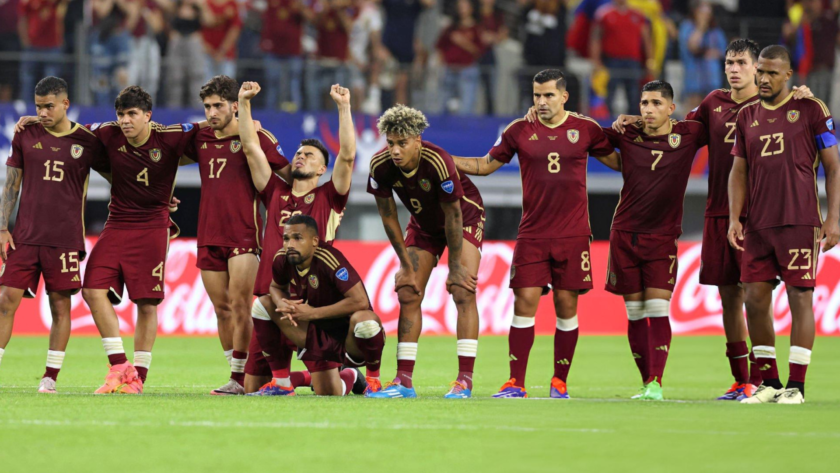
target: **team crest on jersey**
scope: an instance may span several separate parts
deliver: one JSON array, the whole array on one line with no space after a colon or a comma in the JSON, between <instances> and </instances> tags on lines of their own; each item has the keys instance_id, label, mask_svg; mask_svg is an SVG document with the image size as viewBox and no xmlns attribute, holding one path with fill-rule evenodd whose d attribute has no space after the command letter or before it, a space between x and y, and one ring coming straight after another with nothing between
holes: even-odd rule
<instances>
[{"instance_id":1,"label":"team crest on jersey","mask_svg":"<svg viewBox=\"0 0 840 473\"><path fill-rule=\"evenodd\" d=\"M184 132L188 132L192 130L194 127L194 125L190 123L185 123L181 125Z\"/></svg>"},{"instance_id":2,"label":"team crest on jersey","mask_svg":"<svg viewBox=\"0 0 840 473\"><path fill-rule=\"evenodd\" d=\"M448 180L441 183L441 185L442 189L446 192L450 194L454 191L454 184L452 180Z\"/></svg>"},{"instance_id":3,"label":"team crest on jersey","mask_svg":"<svg viewBox=\"0 0 840 473\"><path fill-rule=\"evenodd\" d=\"M156 148L151 150L150 150L149 154L151 159L155 162L159 162L162 156L161 151L161 150Z\"/></svg>"},{"instance_id":4,"label":"team crest on jersey","mask_svg":"<svg viewBox=\"0 0 840 473\"><path fill-rule=\"evenodd\" d=\"M423 190L427 192L430 191L431 187L431 183L426 179L421 179L419 182L420 186Z\"/></svg>"},{"instance_id":5,"label":"team crest on jersey","mask_svg":"<svg viewBox=\"0 0 840 473\"><path fill-rule=\"evenodd\" d=\"M347 282L349 278L349 273L347 269L343 267L337 271L336 276L339 280Z\"/></svg>"},{"instance_id":6,"label":"team crest on jersey","mask_svg":"<svg viewBox=\"0 0 840 473\"><path fill-rule=\"evenodd\" d=\"M83 146L77 144L73 144L71 147L71 155L74 159L78 159L82 154L84 150Z\"/></svg>"},{"instance_id":7,"label":"team crest on jersey","mask_svg":"<svg viewBox=\"0 0 840 473\"><path fill-rule=\"evenodd\" d=\"M319 285L319 281L317 276L313 274L309 276L309 282L310 286L314 289L317 289Z\"/></svg>"},{"instance_id":8,"label":"team crest on jersey","mask_svg":"<svg viewBox=\"0 0 840 473\"><path fill-rule=\"evenodd\" d=\"M574 129L567 131L567 137L569 141L569 142L573 144L578 142L580 135L578 130Z\"/></svg>"},{"instance_id":9,"label":"team crest on jersey","mask_svg":"<svg viewBox=\"0 0 840 473\"><path fill-rule=\"evenodd\" d=\"M242 147L241 141L237 140L233 140L230 145L230 149L232 153L236 153L239 152Z\"/></svg>"},{"instance_id":10,"label":"team crest on jersey","mask_svg":"<svg viewBox=\"0 0 840 473\"><path fill-rule=\"evenodd\" d=\"M797 110L789 110L787 114L787 118L790 123L795 123L798 119L801 113Z\"/></svg>"},{"instance_id":11,"label":"team crest on jersey","mask_svg":"<svg viewBox=\"0 0 840 473\"><path fill-rule=\"evenodd\" d=\"M314 194L310 194L305 197L304 202L307 204L311 204L314 200L315 196Z\"/></svg>"},{"instance_id":12,"label":"team crest on jersey","mask_svg":"<svg viewBox=\"0 0 840 473\"><path fill-rule=\"evenodd\" d=\"M669 135L669 144L672 148L676 148L680 145L681 141L681 135L674 133L673 133Z\"/></svg>"}]
</instances>

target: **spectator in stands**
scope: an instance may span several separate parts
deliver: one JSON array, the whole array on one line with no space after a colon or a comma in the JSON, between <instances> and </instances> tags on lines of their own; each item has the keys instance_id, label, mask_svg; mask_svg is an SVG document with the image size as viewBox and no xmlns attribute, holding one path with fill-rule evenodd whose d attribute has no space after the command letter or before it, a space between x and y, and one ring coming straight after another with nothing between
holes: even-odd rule
<instances>
[{"instance_id":1,"label":"spectator in stands","mask_svg":"<svg viewBox=\"0 0 840 473\"><path fill-rule=\"evenodd\" d=\"M130 84L141 86L155 100L159 85L161 62L161 52L157 37L164 29L165 23L162 10L158 3L166 0L128 0L127 6L131 12L127 20L126 29L131 32L131 50L128 68L128 80Z\"/></svg>"},{"instance_id":2,"label":"spectator in stands","mask_svg":"<svg viewBox=\"0 0 840 473\"><path fill-rule=\"evenodd\" d=\"M409 94L408 73L414 62L416 51L418 47L415 34L418 19L422 10L435 5L436 0L381 0L385 15L385 25L382 39L386 56L386 61L395 61L398 65L398 71L396 75L394 102L409 105Z\"/></svg>"},{"instance_id":3,"label":"spectator in stands","mask_svg":"<svg viewBox=\"0 0 840 473\"><path fill-rule=\"evenodd\" d=\"M523 60L528 67L522 69L519 74L520 96L525 108L532 106L533 76L538 72L546 68L561 68L565 67L566 51L566 0L521 0L523 16L522 21L525 34L523 49Z\"/></svg>"},{"instance_id":4,"label":"spectator in stands","mask_svg":"<svg viewBox=\"0 0 840 473\"><path fill-rule=\"evenodd\" d=\"M237 43L242 27L242 21L239 14L237 0L207 0L207 8L212 16L213 20L202 27L202 34L204 42L205 56L205 79L208 80L217 75L224 75L232 78L236 78L236 65Z\"/></svg>"},{"instance_id":5,"label":"spectator in stands","mask_svg":"<svg viewBox=\"0 0 840 473\"><path fill-rule=\"evenodd\" d=\"M493 98L496 91L496 65L494 47L509 36L503 13L496 6L496 0L480 0L479 9L479 27L481 34L481 42L484 51L479 60L481 79L485 94L485 112L490 115L494 114L494 102Z\"/></svg>"},{"instance_id":6,"label":"spectator in stands","mask_svg":"<svg viewBox=\"0 0 840 473\"><path fill-rule=\"evenodd\" d=\"M91 0L93 26L90 38L93 69L93 78L92 83L96 105L111 105L119 91L128 85L128 70L131 42L126 26L127 20L139 12L130 8L127 0Z\"/></svg>"},{"instance_id":7,"label":"spectator in stands","mask_svg":"<svg viewBox=\"0 0 840 473\"><path fill-rule=\"evenodd\" d=\"M724 33L717 25L714 19L712 7L708 1L695 0L692 5L690 16L680 24L679 37L680 59L684 69L684 89L686 109L694 109L710 91L720 88L722 84L723 72L723 58L727 43Z\"/></svg>"},{"instance_id":8,"label":"spectator in stands","mask_svg":"<svg viewBox=\"0 0 840 473\"><path fill-rule=\"evenodd\" d=\"M381 93L378 80L379 70L379 59L381 46L381 33L383 26L383 20L380 10L372 0L353 0L353 5L357 13L353 23L349 41L350 55L349 63L351 95L354 101L353 108L372 115L380 114L381 109Z\"/></svg>"},{"instance_id":9,"label":"spectator in stands","mask_svg":"<svg viewBox=\"0 0 840 473\"><path fill-rule=\"evenodd\" d=\"M293 112L302 108L302 93L303 61L302 41L305 21L314 21L315 13L301 0L268 0L268 6L264 13L261 43L261 48L265 53L264 61L265 65L266 82L273 85L265 88L267 108L275 108L280 105L282 109Z\"/></svg>"},{"instance_id":10,"label":"spectator in stands","mask_svg":"<svg viewBox=\"0 0 840 473\"><path fill-rule=\"evenodd\" d=\"M199 100L197 94L204 81L206 70L204 48L201 31L203 25L212 25L213 17L206 4L206 0L175 0L168 7L172 16L170 36L165 60L167 73L166 88L168 106L174 108L183 107L185 103L192 104L197 105ZM185 102L185 93L189 99Z\"/></svg>"},{"instance_id":11,"label":"spectator in stands","mask_svg":"<svg viewBox=\"0 0 840 473\"><path fill-rule=\"evenodd\" d=\"M22 47L22 58L20 66L20 98L28 103L32 102L34 95L34 86L39 79L45 76L61 76L61 56L64 43L64 20L69 0L20 0L18 7L18 25L19 40Z\"/></svg>"},{"instance_id":12,"label":"spectator in stands","mask_svg":"<svg viewBox=\"0 0 840 473\"><path fill-rule=\"evenodd\" d=\"M0 0L0 17L6 20L0 23L0 53L17 53L21 51L21 46L18 31L18 16L19 0ZM8 60L0 60L0 102L10 102L16 97L17 89L16 85L19 81L19 62L15 57Z\"/></svg>"},{"instance_id":13,"label":"spectator in stands","mask_svg":"<svg viewBox=\"0 0 840 473\"><path fill-rule=\"evenodd\" d=\"M644 77L646 70L651 73L655 66L649 29L645 17L627 6L627 0L613 0L597 9L595 16L590 46L590 53L596 69L606 68L610 74L607 103L612 115L637 112L640 100L640 83ZM627 98L628 106L622 111L616 110L614 103L616 90L619 84L623 87Z\"/></svg>"},{"instance_id":14,"label":"spectator in stands","mask_svg":"<svg viewBox=\"0 0 840 473\"><path fill-rule=\"evenodd\" d=\"M473 6L470 0L456 0L456 20L441 33L437 45L445 68L442 86L442 94L444 101L444 111L465 115L475 114L475 102L479 80L478 58L484 53L484 47L481 41L481 32L475 19Z\"/></svg>"},{"instance_id":15,"label":"spectator in stands","mask_svg":"<svg viewBox=\"0 0 840 473\"><path fill-rule=\"evenodd\" d=\"M815 96L827 103L831 104L832 81L835 64L835 52L840 40L840 33L838 29L838 14L833 8L824 8L823 0L801 0L802 13L801 22L796 26L788 22L783 28L787 42L791 47L793 54L799 83L807 83Z\"/></svg>"},{"instance_id":16,"label":"spectator in stands","mask_svg":"<svg viewBox=\"0 0 840 473\"><path fill-rule=\"evenodd\" d=\"M321 110L324 105L324 98L328 93L332 84L348 84L349 35L352 28L353 16L349 0L323 0L320 4L320 11L316 12L314 23L317 31L317 59L307 69L307 85L306 90L309 110Z\"/></svg>"}]
</instances>

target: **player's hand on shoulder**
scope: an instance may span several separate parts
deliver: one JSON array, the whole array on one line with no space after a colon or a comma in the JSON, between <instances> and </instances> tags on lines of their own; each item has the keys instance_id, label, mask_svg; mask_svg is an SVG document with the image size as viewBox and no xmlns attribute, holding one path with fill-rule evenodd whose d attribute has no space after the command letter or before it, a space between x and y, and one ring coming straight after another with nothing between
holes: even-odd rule
<instances>
[{"instance_id":1,"label":"player's hand on shoulder","mask_svg":"<svg viewBox=\"0 0 840 473\"><path fill-rule=\"evenodd\" d=\"M730 245L737 250L744 251L744 248L738 242L743 242L744 238L743 230L743 226L739 220L735 222L730 222L730 225L727 236Z\"/></svg>"},{"instance_id":2,"label":"player's hand on shoulder","mask_svg":"<svg viewBox=\"0 0 840 473\"><path fill-rule=\"evenodd\" d=\"M536 107L532 106L525 115L524 118L526 120L530 123L533 123L537 121L538 117L538 115Z\"/></svg>"},{"instance_id":3,"label":"player's hand on shoulder","mask_svg":"<svg viewBox=\"0 0 840 473\"><path fill-rule=\"evenodd\" d=\"M8 230L2 230L0 233L0 257L2 257L2 261L5 263L8 257L7 254L7 245L13 249L16 249L11 232Z\"/></svg>"},{"instance_id":4,"label":"player's hand on shoulder","mask_svg":"<svg viewBox=\"0 0 840 473\"><path fill-rule=\"evenodd\" d=\"M459 264L454 267L450 267L449 274L446 283L447 290L451 293L453 289L453 286L459 286L467 290L472 293L476 293L477 283L477 276L470 275L465 266Z\"/></svg>"},{"instance_id":5,"label":"player's hand on shoulder","mask_svg":"<svg viewBox=\"0 0 840 473\"><path fill-rule=\"evenodd\" d=\"M410 289L417 295L422 295L422 292L417 284L415 272L409 267L402 267L395 273L395 292L399 292L400 289L405 287Z\"/></svg>"},{"instance_id":6,"label":"player's hand on shoulder","mask_svg":"<svg viewBox=\"0 0 840 473\"><path fill-rule=\"evenodd\" d=\"M249 100L256 96L260 92L261 88L257 82L250 81L246 81L241 85L239 93L239 99Z\"/></svg>"},{"instance_id":7,"label":"player's hand on shoulder","mask_svg":"<svg viewBox=\"0 0 840 473\"><path fill-rule=\"evenodd\" d=\"M351 96L349 88L342 87L338 84L333 84L330 90L330 95L337 105L341 106L344 105L350 105Z\"/></svg>"},{"instance_id":8,"label":"player's hand on shoulder","mask_svg":"<svg viewBox=\"0 0 840 473\"><path fill-rule=\"evenodd\" d=\"M16 124L14 129L15 133L19 133L23 131L25 127L32 124L39 123L40 119L36 116L22 116Z\"/></svg>"},{"instance_id":9,"label":"player's hand on shoulder","mask_svg":"<svg viewBox=\"0 0 840 473\"><path fill-rule=\"evenodd\" d=\"M631 115L620 114L617 118L612 125L612 129L619 133L623 134L627 125L637 124L639 120L638 119L639 117Z\"/></svg>"},{"instance_id":10,"label":"player's hand on shoulder","mask_svg":"<svg viewBox=\"0 0 840 473\"><path fill-rule=\"evenodd\" d=\"M822 248L823 253L827 252L837 245L840 240L840 224L836 220L830 222L827 220L822 226L820 239L826 238L826 242Z\"/></svg>"},{"instance_id":11,"label":"player's hand on shoulder","mask_svg":"<svg viewBox=\"0 0 840 473\"><path fill-rule=\"evenodd\" d=\"M800 86L794 86L793 89L794 94L793 99L797 100L805 98L813 98L814 96L810 88L805 85Z\"/></svg>"}]
</instances>

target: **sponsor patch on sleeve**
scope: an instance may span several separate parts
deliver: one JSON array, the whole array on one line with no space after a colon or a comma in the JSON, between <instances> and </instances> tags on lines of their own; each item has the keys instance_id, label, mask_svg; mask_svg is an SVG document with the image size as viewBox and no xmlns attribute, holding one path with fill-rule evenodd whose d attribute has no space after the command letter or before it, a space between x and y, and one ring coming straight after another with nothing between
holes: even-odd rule
<instances>
[{"instance_id":1,"label":"sponsor patch on sleeve","mask_svg":"<svg viewBox=\"0 0 840 473\"><path fill-rule=\"evenodd\" d=\"M182 126L182 128L184 132L188 132L192 130L194 127L194 125L190 123L183 123Z\"/></svg>"},{"instance_id":2,"label":"sponsor patch on sleeve","mask_svg":"<svg viewBox=\"0 0 840 473\"><path fill-rule=\"evenodd\" d=\"M343 267L336 272L336 276L339 280L347 282L349 278L349 273L347 269Z\"/></svg>"},{"instance_id":3,"label":"sponsor patch on sleeve","mask_svg":"<svg viewBox=\"0 0 840 473\"><path fill-rule=\"evenodd\" d=\"M454 191L454 184L452 180L448 180L441 183L441 186L444 191L450 194Z\"/></svg>"}]
</instances>

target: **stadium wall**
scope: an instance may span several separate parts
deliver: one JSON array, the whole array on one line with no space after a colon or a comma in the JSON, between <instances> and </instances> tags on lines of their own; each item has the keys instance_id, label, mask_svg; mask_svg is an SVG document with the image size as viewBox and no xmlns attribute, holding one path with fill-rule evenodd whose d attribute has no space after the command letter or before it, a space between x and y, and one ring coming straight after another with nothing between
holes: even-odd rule
<instances>
[{"instance_id":1,"label":"stadium wall","mask_svg":"<svg viewBox=\"0 0 840 473\"><path fill-rule=\"evenodd\" d=\"M211 303L205 292L196 264L196 240L187 238L172 240L166 265L165 286L166 298L159 307L159 334L164 335L216 335L216 320ZM694 242L680 242L678 259L679 274L671 307L671 319L674 334L722 334L720 303L716 288L698 285L701 245ZM389 334L396 333L399 308L392 284L399 263L387 242L338 241L336 245L347 257L363 278L370 298ZM484 246L479 281L478 302L482 335L507 335L513 312L513 295L508 286L514 242L487 242ZM586 335L614 335L626 333L626 317L622 299L604 291L608 250L608 242L597 241L592 244L591 259L594 290L579 299L580 331ZM840 336L840 251L820 255L814 300L818 335ZM455 334L457 316L454 304L445 289L446 273L445 256L434 271L426 288L423 306L423 330L425 334ZM34 299L25 299L17 313L14 334L47 335L51 321L48 300L42 282ZM97 335L92 317L80 294L72 297L72 330L74 335ZM778 333L789 333L791 319L783 284L774 293L774 322ZM538 334L554 334L555 321L551 297L542 297L535 326ZM132 333L136 319L135 306L126 299L116 307L122 332ZM97 239L89 237L86 242L89 252Z\"/></svg>"}]
</instances>

